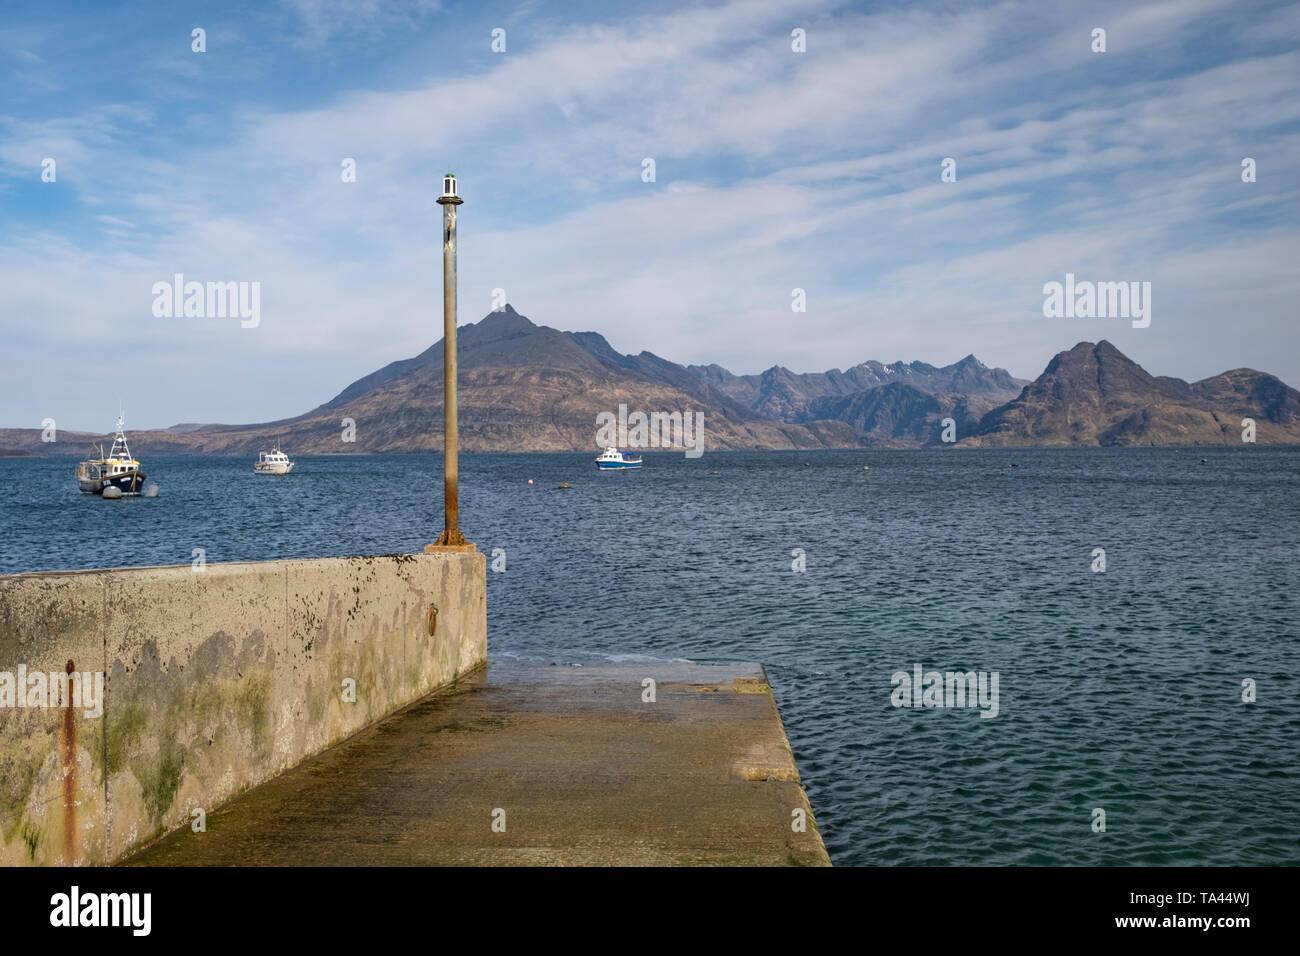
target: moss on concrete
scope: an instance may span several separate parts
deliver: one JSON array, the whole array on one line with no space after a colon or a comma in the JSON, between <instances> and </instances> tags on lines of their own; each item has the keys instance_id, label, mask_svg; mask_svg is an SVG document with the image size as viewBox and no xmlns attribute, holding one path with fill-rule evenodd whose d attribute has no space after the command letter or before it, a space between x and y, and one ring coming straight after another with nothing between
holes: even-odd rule
<instances>
[{"instance_id":1,"label":"moss on concrete","mask_svg":"<svg viewBox=\"0 0 1300 956\"><path fill-rule=\"evenodd\" d=\"M36 858L36 854L43 836L43 831L30 822L24 822L22 828L22 839L27 848L29 860L35 862Z\"/></svg>"},{"instance_id":2,"label":"moss on concrete","mask_svg":"<svg viewBox=\"0 0 1300 956\"><path fill-rule=\"evenodd\" d=\"M138 701L130 700L112 708L105 716L108 721L107 771L110 775L121 771L126 765L126 759L142 738L148 723L148 716L144 708Z\"/></svg>"},{"instance_id":3,"label":"moss on concrete","mask_svg":"<svg viewBox=\"0 0 1300 956\"><path fill-rule=\"evenodd\" d=\"M269 725L272 684L271 675L264 671L255 671L248 674L239 682L234 696L235 714L240 726L246 726L251 730L253 744L256 750L264 751L270 742Z\"/></svg>"},{"instance_id":4,"label":"moss on concrete","mask_svg":"<svg viewBox=\"0 0 1300 956\"><path fill-rule=\"evenodd\" d=\"M168 744L155 761L142 760L133 765L133 773L141 783L146 810L156 831L162 827L164 818L171 806L179 789L184 770L184 752Z\"/></svg>"},{"instance_id":5,"label":"moss on concrete","mask_svg":"<svg viewBox=\"0 0 1300 956\"><path fill-rule=\"evenodd\" d=\"M5 836L6 842L12 840L25 810L38 773L53 748L53 738L50 734L16 739L0 737L0 819L8 821Z\"/></svg>"}]
</instances>

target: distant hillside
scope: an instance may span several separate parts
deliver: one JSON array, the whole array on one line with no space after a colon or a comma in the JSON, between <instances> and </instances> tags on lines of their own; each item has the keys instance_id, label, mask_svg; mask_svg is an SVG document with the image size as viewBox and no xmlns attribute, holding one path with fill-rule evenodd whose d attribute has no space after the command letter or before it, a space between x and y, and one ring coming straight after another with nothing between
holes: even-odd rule
<instances>
[{"instance_id":1,"label":"distant hillside","mask_svg":"<svg viewBox=\"0 0 1300 956\"><path fill-rule=\"evenodd\" d=\"M1191 384L1175 378L1152 376L1107 341L1095 344L1083 342L1053 358L1043 373L1014 400L987 413L964 444L1001 445L1241 444L1242 418L1255 419L1257 443L1300 443L1300 394L1271 375L1248 369L1237 369Z\"/></svg>"},{"instance_id":2,"label":"distant hillside","mask_svg":"<svg viewBox=\"0 0 1300 956\"><path fill-rule=\"evenodd\" d=\"M897 382L842 397L823 397L812 401L805 414L842 421L865 433L876 443L910 445L939 443L945 418L953 418L957 435L973 434L983 415L997 405L994 401L979 396L926 392L912 385Z\"/></svg>"},{"instance_id":3,"label":"distant hillside","mask_svg":"<svg viewBox=\"0 0 1300 956\"><path fill-rule=\"evenodd\" d=\"M1300 442L1300 394L1272 376L1241 368L1192 384L1170 377L1153 377L1106 342L1081 344L1056 356L1035 382L1023 382L970 356L950 366L866 361L843 372L795 373L778 365L758 375L738 376L717 365L684 367L649 352L621 355L595 332L565 332L535 324L508 306L458 331L460 436L465 451L595 450L596 416L626 406L630 412L704 412L705 450L909 447L939 444L944 419L953 418L960 445L1239 443L1242 417L1257 420L1257 442ZM183 425L128 434L138 456L169 454L254 454L278 441L290 454L437 451L442 449L442 342L414 357L394 362L348 385L331 400L297 417L253 425ZM0 429L0 455L83 455L92 444L109 444L111 436L60 431L58 444L43 444L40 429ZM345 422L351 420L355 441L345 441Z\"/></svg>"},{"instance_id":4,"label":"distant hillside","mask_svg":"<svg viewBox=\"0 0 1300 956\"><path fill-rule=\"evenodd\" d=\"M842 372L836 369L821 373L795 373L781 366L775 366L758 375L737 376L717 365L686 367L690 373L738 402L767 417L796 420L807 415L817 400L859 395L885 385L896 384L907 385L923 393L977 396L996 405L1014 398L1028 382L1013 377L1004 369L989 369L971 354L956 363L940 368L921 362L884 364L874 361L865 362ZM823 403L820 408L832 407Z\"/></svg>"},{"instance_id":5,"label":"distant hillside","mask_svg":"<svg viewBox=\"0 0 1300 956\"><path fill-rule=\"evenodd\" d=\"M867 436L839 421L786 422L769 419L737 403L674 364L648 353L622 357L595 333L570 334L535 324L509 307L458 329L460 443L465 451L593 450L598 413L616 413L620 404L645 412L702 411L705 417L705 450L851 447L865 443ZM187 424L168 429L129 433L132 449L137 455L178 454L253 454L279 441L290 454L435 451L442 450L442 341L417 356L392 363L350 384L331 400L305 414L276 422L240 426ZM0 430L0 446L42 454L81 455L92 442L109 441L111 436L61 433L58 445L42 445L39 429ZM354 442L344 442L344 419L355 422Z\"/></svg>"}]
</instances>

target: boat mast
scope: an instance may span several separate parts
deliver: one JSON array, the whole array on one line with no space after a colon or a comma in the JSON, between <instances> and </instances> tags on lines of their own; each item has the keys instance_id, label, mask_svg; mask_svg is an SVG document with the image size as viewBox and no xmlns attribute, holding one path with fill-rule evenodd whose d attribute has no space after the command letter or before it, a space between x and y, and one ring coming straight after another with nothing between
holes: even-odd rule
<instances>
[{"instance_id":1,"label":"boat mast","mask_svg":"<svg viewBox=\"0 0 1300 956\"><path fill-rule=\"evenodd\" d=\"M122 449L122 456L129 460L133 460L131 456L124 432L124 414L120 412L117 422L117 429L112 449L110 454L110 458L118 458L118 447L120 442Z\"/></svg>"}]
</instances>

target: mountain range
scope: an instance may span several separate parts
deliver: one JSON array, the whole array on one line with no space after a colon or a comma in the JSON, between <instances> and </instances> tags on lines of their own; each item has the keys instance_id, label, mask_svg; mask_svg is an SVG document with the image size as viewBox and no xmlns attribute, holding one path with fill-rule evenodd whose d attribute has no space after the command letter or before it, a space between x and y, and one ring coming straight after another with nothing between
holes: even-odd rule
<instances>
[{"instance_id":1,"label":"mountain range","mask_svg":"<svg viewBox=\"0 0 1300 956\"><path fill-rule=\"evenodd\" d=\"M1020 380L969 355L950 366L868 361L844 370L797 374L779 365L757 375L736 375L717 365L679 365L646 351L624 356L596 332L565 332L537 325L508 306L458 330L460 442L465 451L593 450L599 412L704 412L705 450L912 447L940 444L948 418L958 446L1182 444L1240 444L1243 418L1254 418L1258 443L1300 443L1300 393L1269 374L1240 368L1195 383L1151 375L1108 342L1083 342L1055 356L1035 381ZM254 454L278 441L291 453L404 452L442 450L442 341L416 356L392 363L348 385L331 400L296 418L254 425L185 424L129 434L135 454ZM41 442L41 429L0 429L0 456L79 454L91 443L109 443L111 436L61 431L56 445ZM345 419L354 423L350 442Z\"/></svg>"}]
</instances>

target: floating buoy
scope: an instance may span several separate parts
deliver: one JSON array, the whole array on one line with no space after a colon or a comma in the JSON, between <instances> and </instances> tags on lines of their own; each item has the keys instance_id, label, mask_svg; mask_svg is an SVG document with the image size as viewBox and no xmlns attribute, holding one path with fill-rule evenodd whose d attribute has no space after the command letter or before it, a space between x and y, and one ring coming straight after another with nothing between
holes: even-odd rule
<instances>
[{"instance_id":1,"label":"floating buoy","mask_svg":"<svg viewBox=\"0 0 1300 956\"><path fill-rule=\"evenodd\" d=\"M566 481L562 481L557 487L558 490L570 489L571 485Z\"/></svg>"},{"instance_id":2,"label":"floating buoy","mask_svg":"<svg viewBox=\"0 0 1300 956\"><path fill-rule=\"evenodd\" d=\"M154 498L158 497L160 490L159 486L155 484L150 484L145 488L144 496L148 498Z\"/></svg>"},{"instance_id":3,"label":"floating buoy","mask_svg":"<svg viewBox=\"0 0 1300 956\"><path fill-rule=\"evenodd\" d=\"M1207 463L1208 461L1208 459L1203 457L1199 460L1203 463Z\"/></svg>"},{"instance_id":4,"label":"floating buoy","mask_svg":"<svg viewBox=\"0 0 1300 956\"><path fill-rule=\"evenodd\" d=\"M109 486L104 489L102 493L102 498L114 500L122 498L123 494L119 487Z\"/></svg>"},{"instance_id":5,"label":"floating buoy","mask_svg":"<svg viewBox=\"0 0 1300 956\"><path fill-rule=\"evenodd\" d=\"M530 485L532 485L534 484L534 480L532 479L528 479L527 483Z\"/></svg>"}]
</instances>

